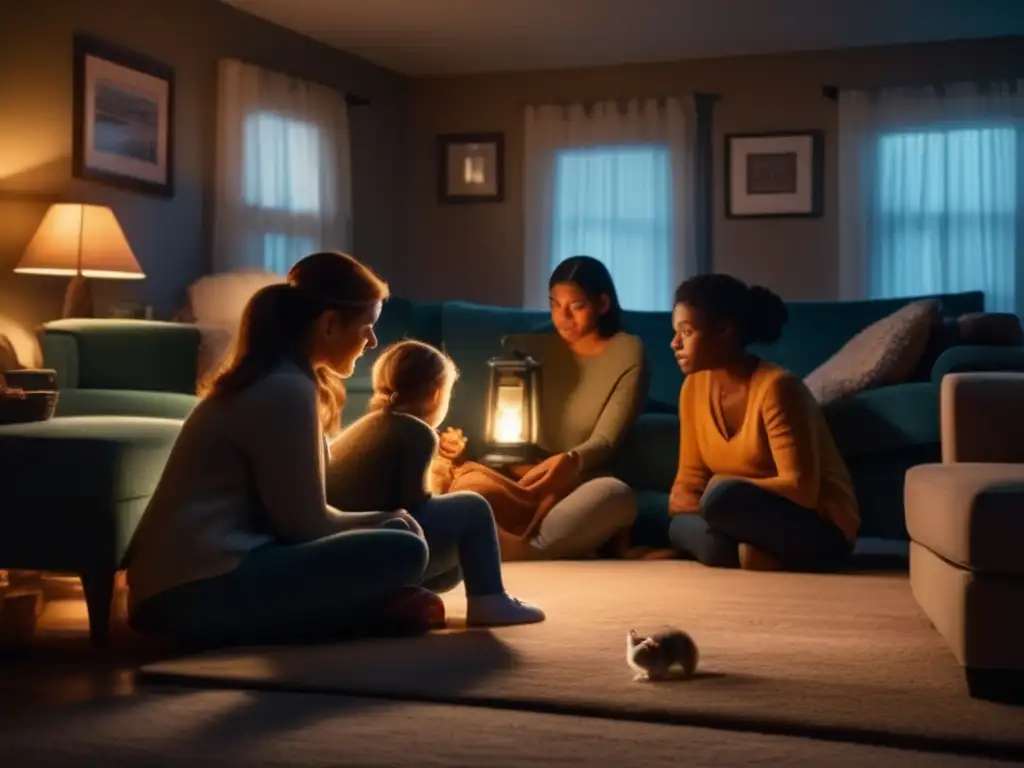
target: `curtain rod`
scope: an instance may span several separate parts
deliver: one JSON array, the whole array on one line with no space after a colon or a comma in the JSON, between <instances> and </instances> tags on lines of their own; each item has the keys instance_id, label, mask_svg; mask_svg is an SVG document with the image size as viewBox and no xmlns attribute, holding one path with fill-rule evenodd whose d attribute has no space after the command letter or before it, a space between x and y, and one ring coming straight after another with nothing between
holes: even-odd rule
<instances>
[{"instance_id":1,"label":"curtain rod","mask_svg":"<svg viewBox=\"0 0 1024 768\"><path fill-rule=\"evenodd\" d=\"M224 57L232 58L245 64L253 66L288 77L295 80L302 80L342 93L347 106L352 107L368 106L372 103L369 98L355 93L343 91L335 85L328 83L321 79L311 77L303 73L299 73L293 70L276 66L268 66L257 61L239 57Z\"/></svg>"},{"instance_id":2,"label":"curtain rod","mask_svg":"<svg viewBox=\"0 0 1024 768\"><path fill-rule=\"evenodd\" d=\"M567 106L573 104L581 104L588 106L598 103L609 101L621 104L634 100L641 101L652 99L659 101L670 98L677 98L681 96L692 95L695 100L701 100L707 102L716 102L722 99L721 95L716 93L693 92L689 93L634 96L580 99L564 99L548 100L544 99L532 100L520 100L516 103L521 106Z\"/></svg>"},{"instance_id":3,"label":"curtain rod","mask_svg":"<svg viewBox=\"0 0 1024 768\"><path fill-rule=\"evenodd\" d=\"M938 88L949 87L961 83L973 83L983 85L998 83L1007 83L1014 92L1022 81L1015 76L1005 75L999 76L976 78L959 78L941 81L928 81L913 83L890 84L867 86L847 86L843 87L832 85L824 85L821 90L822 96L827 99L834 101L838 99L840 90L851 89L873 91L885 88Z\"/></svg>"}]
</instances>

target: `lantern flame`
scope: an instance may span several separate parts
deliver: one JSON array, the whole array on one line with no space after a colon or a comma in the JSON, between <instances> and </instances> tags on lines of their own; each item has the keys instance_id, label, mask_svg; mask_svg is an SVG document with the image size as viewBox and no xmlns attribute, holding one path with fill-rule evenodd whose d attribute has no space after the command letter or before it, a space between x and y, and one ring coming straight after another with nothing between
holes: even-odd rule
<instances>
[{"instance_id":1,"label":"lantern flame","mask_svg":"<svg viewBox=\"0 0 1024 768\"><path fill-rule=\"evenodd\" d=\"M498 407L495 423L495 438L497 442L509 444L523 442L523 427L522 410L518 407Z\"/></svg>"}]
</instances>

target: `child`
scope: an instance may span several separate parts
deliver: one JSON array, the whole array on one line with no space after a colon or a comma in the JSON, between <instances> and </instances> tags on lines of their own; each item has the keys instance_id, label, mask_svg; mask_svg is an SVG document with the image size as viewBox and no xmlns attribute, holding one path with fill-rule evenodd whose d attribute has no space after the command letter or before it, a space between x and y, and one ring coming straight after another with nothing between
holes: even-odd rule
<instances>
[{"instance_id":1,"label":"child","mask_svg":"<svg viewBox=\"0 0 1024 768\"><path fill-rule=\"evenodd\" d=\"M331 445L331 462L325 477L329 504L349 511L406 510L422 525L432 559L440 567L457 554L455 572L464 577L467 596L467 623L489 625L527 623L544 620L543 611L508 597L503 588L500 570L499 535L490 506L473 494L442 495L451 487L456 472L454 465L466 444L458 430L449 430L439 439L436 431L447 415L452 390L458 375L452 360L434 347L418 341L402 341L382 350L372 369L373 395L366 415L347 427ZM473 508L471 518L458 522L459 509L469 502ZM428 582L432 568L427 566ZM452 536L460 527L463 533Z\"/></svg>"},{"instance_id":2,"label":"child","mask_svg":"<svg viewBox=\"0 0 1024 768\"><path fill-rule=\"evenodd\" d=\"M327 476L327 497L350 511L403 509L412 513L434 494L446 492L451 481L452 463L439 454L442 446L436 430L448 413L452 389L459 375L451 359L430 345L416 341L402 341L382 351L372 369L373 394L366 415L346 428L331 445L331 461Z\"/></svg>"}]
</instances>

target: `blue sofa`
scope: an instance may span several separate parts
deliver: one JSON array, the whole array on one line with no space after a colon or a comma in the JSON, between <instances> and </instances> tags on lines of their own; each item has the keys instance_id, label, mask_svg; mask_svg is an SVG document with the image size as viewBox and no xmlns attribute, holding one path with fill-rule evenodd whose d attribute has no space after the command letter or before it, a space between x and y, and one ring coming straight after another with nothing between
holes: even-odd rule
<instances>
[{"instance_id":1,"label":"blue sofa","mask_svg":"<svg viewBox=\"0 0 1024 768\"><path fill-rule=\"evenodd\" d=\"M903 478L908 467L940 459L939 383L945 373L973 370L1024 370L1024 348L961 346L948 349L912 382L869 391L828 407L825 412L838 444L849 465L862 509L862 537L907 540L903 510ZM117 413L183 417L193 408L199 331L189 324L115 320L61 320L45 325L41 336L47 366L57 369L62 391L58 414ZM448 422L463 428L470 440L470 452L482 450L488 358L500 352L501 338L506 334L550 330L548 313L477 305L463 302L423 303L394 298L388 302L376 330L382 346L403 338L419 338L443 348L455 361L461 372ZM656 546L667 545L667 494L675 474L680 429L676 407L682 376L669 350L671 324L668 312L625 312L625 327L645 341L652 374L647 408L619 452L611 470L637 490L641 511L634 535L635 543ZM790 320L779 343L753 351L801 375L807 375L862 329L916 299L910 298L851 302L789 302ZM349 401L346 413L350 420L361 414L370 395L369 370L377 352L371 351L363 358L348 385ZM984 309L984 294L973 292L938 296L944 316L952 318Z\"/></svg>"}]
</instances>

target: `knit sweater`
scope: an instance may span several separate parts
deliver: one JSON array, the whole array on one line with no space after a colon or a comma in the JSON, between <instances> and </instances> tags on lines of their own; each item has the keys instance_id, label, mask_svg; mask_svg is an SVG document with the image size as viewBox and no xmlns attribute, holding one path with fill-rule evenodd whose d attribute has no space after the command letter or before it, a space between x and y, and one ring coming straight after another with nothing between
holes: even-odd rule
<instances>
[{"instance_id":1,"label":"knit sweater","mask_svg":"<svg viewBox=\"0 0 1024 768\"><path fill-rule=\"evenodd\" d=\"M153 495L134 535L127 574L132 605L181 584L225 574L233 570L247 553L268 543L310 541L353 527L356 517L327 506L324 487L324 448L314 379L309 371L292 362L284 362L274 371L238 393L203 399L185 421Z\"/></svg>"},{"instance_id":2,"label":"knit sweater","mask_svg":"<svg viewBox=\"0 0 1024 768\"><path fill-rule=\"evenodd\" d=\"M784 369L762 361L750 380L744 421L733 436L723 435L721 413L712 397L710 372L703 371L687 376L680 394L681 437L678 470L672 493L672 514L697 511L702 496L712 476L726 476L745 480L819 513L836 524L850 541L855 540L860 524L860 516L849 473L832 437L821 409L801 380Z\"/></svg>"},{"instance_id":3,"label":"knit sweater","mask_svg":"<svg viewBox=\"0 0 1024 768\"><path fill-rule=\"evenodd\" d=\"M637 337L621 331L610 338L605 349L599 355L583 356L575 355L556 333L509 335L504 340L505 349L529 354L541 364L541 388L539 448L553 454L574 450L580 455L583 473L592 473L603 468L627 431L632 427L642 410L648 393L649 377L642 341Z\"/></svg>"},{"instance_id":4,"label":"knit sweater","mask_svg":"<svg viewBox=\"0 0 1024 768\"><path fill-rule=\"evenodd\" d=\"M331 458L326 475L327 497L331 504L353 511L390 510L403 509L411 512L431 496L428 486L428 471L439 445L438 435L428 424L415 416L386 409L371 412L349 425L330 445Z\"/></svg>"}]
</instances>

